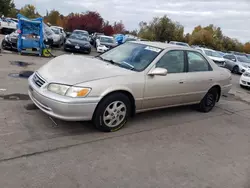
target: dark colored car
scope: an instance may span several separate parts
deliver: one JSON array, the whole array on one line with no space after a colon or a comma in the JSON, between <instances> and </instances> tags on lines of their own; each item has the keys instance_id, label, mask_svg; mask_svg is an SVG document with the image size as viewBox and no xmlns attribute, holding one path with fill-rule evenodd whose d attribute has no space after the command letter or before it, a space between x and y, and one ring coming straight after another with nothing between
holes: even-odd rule
<instances>
[{"instance_id":1,"label":"dark colored car","mask_svg":"<svg viewBox=\"0 0 250 188\"><path fill-rule=\"evenodd\" d=\"M18 33L16 31L10 34L5 36L5 37L2 41L2 49L11 50L17 50L17 49Z\"/></svg>"},{"instance_id":2,"label":"dark colored car","mask_svg":"<svg viewBox=\"0 0 250 188\"><path fill-rule=\"evenodd\" d=\"M90 54L91 52L91 46L87 37L83 35L81 35L73 34L68 37L64 45L64 49L65 51L78 52Z\"/></svg>"}]
</instances>

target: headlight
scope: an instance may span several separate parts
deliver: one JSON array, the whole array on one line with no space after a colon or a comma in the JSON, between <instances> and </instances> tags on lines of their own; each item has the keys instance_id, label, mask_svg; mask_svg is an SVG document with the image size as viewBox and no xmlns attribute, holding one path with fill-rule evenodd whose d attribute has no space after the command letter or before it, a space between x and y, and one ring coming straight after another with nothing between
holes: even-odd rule
<instances>
[{"instance_id":1,"label":"headlight","mask_svg":"<svg viewBox=\"0 0 250 188\"><path fill-rule=\"evenodd\" d=\"M91 90L91 88L87 88L81 87L70 86L59 84L49 84L48 89L50 91L57 94L70 97L86 97L89 93Z\"/></svg>"},{"instance_id":2,"label":"headlight","mask_svg":"<svg viewBox=\"0 0 250 188\"><path fill-rule=\"evenodd\" d=\"M248 66L246 65L241 65L245 68L248 68Z\"/></svg>"},{"instance_id":3,"label":"headlight","mask_svg":"<svg viewBox=\"0 0 250 188\"><path fill-rule=\"evenodd\" d=\"M68 40L67 39L66 44L70 44L72 43Z\"/></svg>"},{"instance_id":4,"label":"headlight","mask_svg":"<svg viewBox=\"0 0 250 188\"><path fill-rule=\"evenodd\" d=\"M61 95L65 95L67 91L70 87L70 86L59 84L49 84L48 89L50 91L57 94Z\"/></svg>"},{"instance_id":5,"label":"headlight","mask_svg":"<svg viewBox=\"0 0 250 188\"><path fill-rule=\"evenodd\" d=\"M105 47L105 45L99 45L99 47Z\"/></svg>"},{"instance_id":6,"label":"headlight","mask_svg":"<svg viewBox=\"0 0 250 188\"><path fill-rule=\"evenodd\" d=\"M66 94L66 96L73 97L86 97L89 93L91 90L90 88L75 87L73 86L69 88Z\"/></svg>"},{"instance_id":7,"label":"headlight","mask_svg":"<svg viewBox=\"0 0 250 188\"><path fill-rule=\"evenodd\" d=\"M250 73L246 72L243 74L243 76L250 77Z\"/></svg>"},{"instance_id":8,"label":"headlight","mask_svg":"<svg viewBox=\"0 0 250 188\"><path fill-rule=\"evenodd\" d=\"M5 35L5 37L4 37L6 41L9 41L9 35Z\"/></svg>"}]
</instances>

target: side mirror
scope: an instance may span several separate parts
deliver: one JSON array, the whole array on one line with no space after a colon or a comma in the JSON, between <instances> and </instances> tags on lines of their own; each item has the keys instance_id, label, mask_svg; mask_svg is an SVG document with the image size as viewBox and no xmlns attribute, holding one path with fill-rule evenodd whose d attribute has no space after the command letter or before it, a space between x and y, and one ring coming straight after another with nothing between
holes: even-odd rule
<instances>
[{"instance_id":1,"label":"side mirror","mask_svg":"<svg viewBox=\"0 0 250 188\"><path fill-rule=\"evenodd\" d=\"M162 68L158 68L160 67L154 69L149 73L147 74L150 76L166 76L168 71L166 70L168 69Z\"/></svg>"},{"instance_id":2,"label":"side mirror","mask_svg":"<svg viewBox=\"0 0 250 188\"><path fill-rule=\"evenodd\" d=\"M232 59L232 61L236 62L236 59Z\"/></svg>"}]
</instances>

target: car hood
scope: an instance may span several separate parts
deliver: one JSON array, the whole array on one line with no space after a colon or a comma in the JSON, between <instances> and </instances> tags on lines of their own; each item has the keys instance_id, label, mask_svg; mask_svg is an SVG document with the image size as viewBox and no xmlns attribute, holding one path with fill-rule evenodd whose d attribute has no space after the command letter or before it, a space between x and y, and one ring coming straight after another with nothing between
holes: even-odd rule
<instances>
[{"instance_id":1,"label":"car hood","mask_svg":"<svg viewBox=\"0 0 250 188\"><path fill-rule=\"evenodd\" d=\"M250 63L240 62L238 62L239 64L243 66L243 65L246 66L250 68Z\"/></svg>"},{"instance_id":2,"label":"car hood","mask_svg":"<svg viewBox=\"0 0 250 188\"><path fill-rule=\"evenodd\" d=\"M68 85L73 85L95 80L119 76L128 75L133 73L133 71L122 68L103 61L96 58L92 58L74 55L63 55L53 59L49 62L43 66L37 71L39 75L43 78L49 83L60 83Z\"/></svg>"},{"instance_id":3,"label":"car hood","mask_svg":"<svg viewBox=\"0 0 250 188\"><path fill-rule=\"evenodd\" d=\"M209 58L215 61L221 61L221 62L226 60L223 58L218 57L208 56Z\"/></svg>"},{"instance_id":4,"label":"car hood","mask_svg":"<svg viewBox=\"0 0 250 188\"><path fill-rule=\"evenodd\" d=\"M90 44L88 43L90 42L81 40L73 39L67 39L67 41L68 41L74 45L78 44L81 45Z\"/></svg>"}]
</instances>

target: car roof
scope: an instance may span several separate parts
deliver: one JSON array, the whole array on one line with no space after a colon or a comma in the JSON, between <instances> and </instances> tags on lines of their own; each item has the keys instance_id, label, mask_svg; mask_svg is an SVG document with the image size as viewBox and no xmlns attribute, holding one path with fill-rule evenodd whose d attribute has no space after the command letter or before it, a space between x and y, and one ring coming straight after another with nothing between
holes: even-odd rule
<instances>
[{"instance_id":1,"label":"car roof","mask_svg":"<svg viewBox=\"0 0 250 188\"><path fill-rule=\"evenodd\" d=\"M193 50L192 48L185 46L180 46L172 44L160 42L143 41L130 41L133 43L141 44L150 46L159 48L164 49L170 48L181 49L186 49Z\"/></svg>"},{"instance_id":2,"label":"car roof","mask_svg":"<svg viewBox=\"0 0 250 188\"><path fill-rule=\"evenodd\" d=\"M216 52L217 51L207 48L198 47L195 49L203 49L204 50Z\"/></svg>"}]
</instances>

